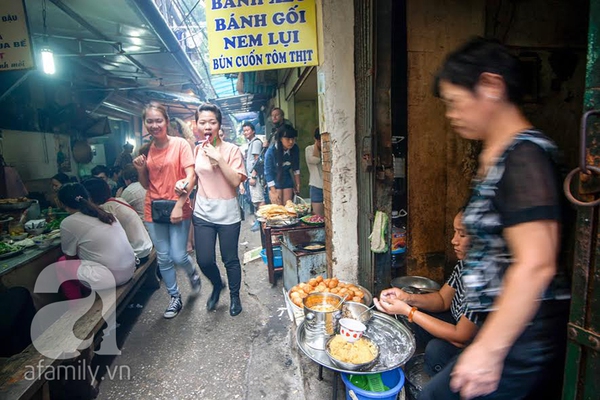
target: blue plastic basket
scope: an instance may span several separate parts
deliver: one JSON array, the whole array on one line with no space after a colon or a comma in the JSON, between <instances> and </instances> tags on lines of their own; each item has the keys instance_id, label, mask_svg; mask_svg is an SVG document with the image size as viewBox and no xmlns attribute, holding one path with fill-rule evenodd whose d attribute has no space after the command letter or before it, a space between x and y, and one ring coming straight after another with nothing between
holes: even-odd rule
<instances>
[{"instance_id":1,"label":"blue plastic basket","mask_svg":"<svg viewBox=\"0 0 600 400\"><path fill-rule=\"evenodd\" d=\"M283 262L281 248L278 246L274 247L273 248L273 263L275 268L278 268L283 266ZM262 249L260 253L260 255L265 265L269 264L268 263L268 262L266 254L266 249Z\"/></svg>"},{"instance_id":2,"label":"blue plastic basket","mask_svg":"<svg viewBox=\"0 0 600 400\"><path fill-rule=\"evenodd\" d=\"M350 374L342 373L341 376L346 388L346 399L351 400L349 392L351 389L359 400L368 400L372 399L383 400L395 400L402 389L405 381L405 377L402 369L399 368L381 373L381 378L384 384L389 390L382 392L373 392L359 388L350 381Z\"/></svg>"}]
</instances>

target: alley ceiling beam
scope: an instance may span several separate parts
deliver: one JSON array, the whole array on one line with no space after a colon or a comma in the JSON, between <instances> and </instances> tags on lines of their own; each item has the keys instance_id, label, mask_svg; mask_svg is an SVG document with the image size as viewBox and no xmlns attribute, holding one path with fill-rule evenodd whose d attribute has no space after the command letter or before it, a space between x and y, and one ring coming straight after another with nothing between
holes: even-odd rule
<instances>
[{"instance_id":1,"label":"alley ceiling beam","mask_svg":"<svg viewBox=\"0 0 600 400\"><path fill-rule=\"evenodd\" d=\"M108 42L113 42L110 38L104 35L103 33L88 22L81 16L74 11L64 3L60 0L50 0L53 4L70 17L83 27L96 36L101 39ZM122 55L128 59L128 60L140 70L149 76L155 78L155 75L142 64L132 57L126 54ZM115 49L119 50L119 46L112 44Z\"/></svg>"}]
</instances>

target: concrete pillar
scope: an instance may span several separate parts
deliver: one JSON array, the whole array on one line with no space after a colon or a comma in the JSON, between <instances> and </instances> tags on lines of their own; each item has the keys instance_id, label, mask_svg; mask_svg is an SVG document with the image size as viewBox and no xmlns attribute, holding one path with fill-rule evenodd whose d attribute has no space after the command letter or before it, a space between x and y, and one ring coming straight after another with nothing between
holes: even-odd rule
<instances>
[{"instance_id":1,"label":"concrete pillar","mask_svg":"<svg viewBox=\"0 0 600 400\"><path fill-rule=\"evenodd\" d=\"M326 199L330 197L330 202L326 209L327 227L327 241L332 245L328 250L328 272L343 280L356 282L358 278L358 239L357 230L358 210L356 176L355 108L354 50L354 0L321 1L317 2L319 16L320 64L317 71L320 131L328 133L328 161L324 161L324 188Z\"/></svg>"}]
</instances>

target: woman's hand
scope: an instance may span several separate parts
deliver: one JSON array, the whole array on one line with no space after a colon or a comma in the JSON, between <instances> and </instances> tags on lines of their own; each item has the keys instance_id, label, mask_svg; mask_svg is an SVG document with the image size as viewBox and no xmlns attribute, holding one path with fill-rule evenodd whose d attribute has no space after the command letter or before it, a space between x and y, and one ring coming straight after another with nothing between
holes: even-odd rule
<instances>
[{"instance_id":1,"label":"woman's hand","mask_svg":"<svg viewBox=\"0 0 600 400\"><path fill-rule=\"evenodd\" d=\"M301 194L300 193L300 185L299 183L295 185L294 189L294 193L297 195Z\"/></svg>"},{"instance_id":2,"label":"woman's hand","mask_svg":"<svg viewBox=\"0 0 600 400\"><path fill-rule=\"evenodd\" d=\"M189 183L187 179L182 179L176 182L174 190L176 194L180 197L184 195L188 195L189 191Z\"/></svg>"},{"instance_id":3,"label":"woman's hand","mask_svg":"<svg viewBox=\"0 0 600 400\"><path fill-rule=\"evenodd\" d=\"M241 183L238 188L239 188L239 192L242 196L243 195L247 192L246 191L243 183Z\"/></svg>"},{"instance_id":4,"label":"woman's hand","mask_svg":"<svg viewBox=\"0 0 600 400\"><path fill-rule=\"evenodd\" d=\"M212 165L218 165L222 160L223 159L220 152L211 144L207 142L206 141L202 147L202 149L211 162Z\"/></svg>"},{"instance_id":5,"label":"woman's hand","mask_svg":"<svg viewBox=\"0 0 600 400\"><path fill-rule=\"evenodd\" d=\"M272 204L276 204L281 205L282 201L278 190L274 187L276 186L273 186L269 188L269 198Z\"/></svg>"},{"instance_id":6,"label":"woman's hand","mask_svg":"<svg viewBox=\"0 0 600 400\"><path fill-rule=\"evenodd\" d=\"M133 164L135 168L139 170L142 169L146 168L146 156L144 155L140 155L133 160Z\"/></svg>"},{"instance_id":7,"label":"woman's hand","mask_svg":"<svg viewBox=\"0 0 600 400\"><path fill-rule=\"evenodd\" d=\"M387 298L397 298L400 300L407 302L409 298L410 295L402 290L398 288L392 287L393 288L386 289L382 291L380 295L380 299L383 301L387 301Z\"/></svg>"},{"instance_id":8,"label":"woman's hand","mask_svg":"<svg viewBox=\"0 0 600 400\"><path fill-rule=\"evenodd\" d=\"M396 297L391 297L389 296L380 300L376 298L372 299L377 309L388 314L393 314L408 315L412 307L405 302L401 300Z\"/></svg>"},{"instance_id":9,"label":"woman's hand","mask_svg":"<svg viewBox=\"0 0 600 400\"><path fill-rule=\"evenodd\" d=\"M459 357L451 374L450 388L455 392L460 392L461 399L470 399L486 395L495 391L498 386L503 368L504 358L487 349L481 344L475 342L467 347Z\"/></svg>"},{"instance_id":10,"label":"woman's hand","mask_svg":"<svg viewBox=\"0 0 600 400\"><path fill-rule=\"evenodd\" d=\"M170 218L171 223L173 224L177 224L183 221L183 211L182 206L178 205L176 205L173 209Z\"/></svg>"}]
</instances>

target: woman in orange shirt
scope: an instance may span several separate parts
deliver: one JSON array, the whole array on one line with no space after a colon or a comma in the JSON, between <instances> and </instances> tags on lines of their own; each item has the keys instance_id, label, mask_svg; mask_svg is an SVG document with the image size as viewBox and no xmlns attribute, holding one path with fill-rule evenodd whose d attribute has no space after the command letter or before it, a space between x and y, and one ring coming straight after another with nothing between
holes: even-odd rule
<instances>
[{"instance_id":1,"label":"woman in orange shirt","mask_svg":"<svg viewBox=\"0 0 600 400\"><path fill-rule=\"evenodd\" d=\"M176 278L175 264L183 267L189 276L193 295L200 291L200 278L187 251L187 238L190 227L192 211L187 190L176 192L176 188L193 187L195 181L194 172L194 162L189 143L184 139L166 135L169 118L165 107L158 103L152 102L144 108L142 117L146 128L153 138L147 155L141 155L134 159L134 165L138 171L140 184L147 190L145 204L145 222L156 250L159 269L171 300L164 314L164 318L173 318L179 313L183 306ZM171 200L173 205L169 222L158 222L157 213L153 214L153 203L157 200Z\"/></svg>"}]
</instances>

